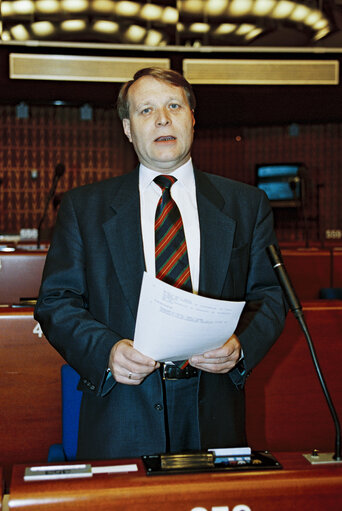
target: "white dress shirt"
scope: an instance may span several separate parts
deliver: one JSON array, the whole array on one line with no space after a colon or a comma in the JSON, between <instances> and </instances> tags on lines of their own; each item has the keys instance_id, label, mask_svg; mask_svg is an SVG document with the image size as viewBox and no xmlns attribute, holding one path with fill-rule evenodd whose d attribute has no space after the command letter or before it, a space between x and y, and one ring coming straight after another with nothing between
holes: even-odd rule
<instances>
[{"instance_id":1,"label":"white dress shirt","mask_svg":"<svg viewBox=\"0 0 342 511\"><path fill-rule=\"evenodd\" d=\"M171 186L171 195L179 208L182 218L187 246L192 285L194 294L198 292L199 284L200 256L200 231L197 206L195 181L192 162L190 158L190 160L170 174L178 180ZM162 194L161 188L153 181L156 176L164 173L151 170L140 163L139 178L140 206L141 210L141 222L143 245L146 271L155 276L155 236L154 229L156 208L159 200Z\"/></svg>"}]
</instances>

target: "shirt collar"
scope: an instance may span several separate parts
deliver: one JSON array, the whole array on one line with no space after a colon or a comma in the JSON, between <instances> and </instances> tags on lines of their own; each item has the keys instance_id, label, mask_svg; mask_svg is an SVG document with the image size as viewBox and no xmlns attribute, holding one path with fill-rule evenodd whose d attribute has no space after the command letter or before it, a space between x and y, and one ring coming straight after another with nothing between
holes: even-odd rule
<instances>
[{"instance_id":1,"label":"shirt collar","mask_svg":"<svg viewBox=\"0 0 342 511\"><path fill-rule=\"evenodd\" d=\"M187 189L191 188L195 183L192 160L191 158L184 164L178 168L174 171L169 174L176 177L179 182ZM153 182L154 178L158 175L163 174L163 172L159 172L152 170L148 168L142 164L140 164L139 173L139 187L142 192Z\"/></svg>"}]
</instances>

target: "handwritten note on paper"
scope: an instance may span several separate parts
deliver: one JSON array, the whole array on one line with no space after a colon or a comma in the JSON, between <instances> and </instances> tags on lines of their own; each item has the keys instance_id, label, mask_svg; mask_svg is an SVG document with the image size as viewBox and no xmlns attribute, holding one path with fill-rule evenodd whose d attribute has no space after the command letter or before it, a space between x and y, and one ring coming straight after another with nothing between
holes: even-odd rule
<instances>
[{"instance_id":1,"label":"handwritten note on paper","mask_svg":"<svg viewBox=\"0 0 342 511\"><path fill-rule=\"evenodd\" d=\"M158 361L169 361L186 359L195 354L200 354L223 345L234 332L245 302L233 302L208 298L196 295L174 287L159 280L145 272L144 274L140 296L134 339L134 348Z\"/></svg>"}]
</instances>

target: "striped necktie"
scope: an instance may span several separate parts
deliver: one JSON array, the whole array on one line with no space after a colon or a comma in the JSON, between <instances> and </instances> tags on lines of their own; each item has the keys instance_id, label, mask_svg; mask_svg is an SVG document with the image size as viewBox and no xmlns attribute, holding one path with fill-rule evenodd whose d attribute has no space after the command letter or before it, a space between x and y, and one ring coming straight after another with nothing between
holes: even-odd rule
<instances>
[{"instance_id":1,"label":"striped necktie","mask_svg":"<svg viewBox=\"0 0 342 511\"><path fill-rule=\"evenodd\" d=\"M175 202L171 197L170 188L176 182L176 178L170 175L159 175L154 180L162 190L162 195L157 205L155 221L155 246L156 268L156 277L176 287L192 292L192 288L188 256L183 224L180 212Z\"/></svg>"}]
</instances>

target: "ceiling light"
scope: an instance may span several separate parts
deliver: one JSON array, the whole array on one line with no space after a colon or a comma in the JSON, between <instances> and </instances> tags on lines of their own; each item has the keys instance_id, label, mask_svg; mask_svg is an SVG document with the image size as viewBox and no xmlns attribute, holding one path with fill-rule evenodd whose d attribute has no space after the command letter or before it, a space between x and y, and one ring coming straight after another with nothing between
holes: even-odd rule
<instances>
[{"instance_id":1,"label":"ceiling light","mask_svg":"<svg viewBox=\"0 0 342 511\"><path fill-rule=\"evenodd\" d=\"M23 41L31 39L29 33L27 29L24 25L20 24L17 25L13 26L10 30L11 35L12 35L15 40Z\"/></svg>"},{"instance_id":2,"label":"ceiling light","mask_svg":"<svg viewBox=\"0 0 342 511\"><path fill-rule=\"evenodd\" d=\"M9 31L7 30L6 30L2 32L1 36L1 40L4 41L9 41L11 40L11 36Z\"/></svg>"},{"instance_id":3,"label":"ceiling light","mask_svg":"<svg viewBox=\"0 0 342 511\"><path fill-rule=\"evenodd\" d=\"M142 43L147 31L145 28L137 25L131 25L126 31L124 35L125 40L129 42L139 44L137 43Z\"/></svg>"},{"instance_id":4,"label":"ceiling light","mask_svg":"<svg viewBox=\"0 0 342 511\"><path fill-rule=\"evenodd\" d=\"M192 32L197 33L205 33L209 32L210 29L210 25L206 23L202 23L198 22L197 23L193 23L189 26L189 30Z\"/></svg>"},{"instance_id":5,"label":"ceiling light","mask_svg":"<svg viewBox=\"0 0 342 511\"><path fill-rule=\"evenodd\" d=\"M255 1L250 12L256 16L265 16L269 15L269 14L275 6L276 4L276 0L255 0Z\"/></svg>"},{"instance_id":6,"label":"ceiling light","mask_svg":"<svg viewBox=\"0 0 342 511\"><path fill-rule=\"evenodd\" d=\"M322 18L314 24L312 28L314 28L316 30L320 30L326 28L329 24L327 20L323 18Z\"/></svg>"},{"instance_id":7,"label":"ceiling light","mask_svg":"<svg viewBox=\"0 0 342 511\"><path fill-rule=\"evenodd\" d=\"M1 4L0 9L1 7L1 13L2 17L6 17L10 16L14 14L13 3L14 2L4 1Z\"/></svg>"},{"instance_id":8,"label":"ceiling light","mask_svg":"<svg viewBox=\"0 0 342 511\"><path fill-rule=\"evenodd\" d=\"M237 27L237 25L235 24L227 23L223 23L219 25L214 32L215 35L226 35L231 33L235 31Z\"/></svg>"},{"instance_id":9,"label":"ceiling light","mask_svg":"<svg viewBox=\"0 0 342 511\"><path fill-rule=\"evenodd\" d=\"M149 30L146 37L145 42L144 40L145 45L150 46L159 46L163 39L163 35L161 32L154 30Z\"/></svg>"},{"instance_id":10,"label":"ceiling light","mask_svg":"<svg viewBox=\"0 0 342 511\"><path fill-rule=\"evenodd\" d=\"M280 0L276 5L272 12L270 13L270 17L279 19L284 18L288 18L293 10L296 4L292 2L285 0Z\"/></svg>"},{"instance_id":11,"label":"ceiling light","mask_svg":"<svg viewBox=\"0 0 342 511\"><path fill-rule=\"evenodd\" d=\"M196 15L203 14L203 9L204 5L203 0L184 0L180 2L180 11L188 14L192 14Z\"/></svg>"},{"instance_id":12,"label":"ceiling light","mask_svg":"<svg viewBox=\"0 0 342 511\"><path fill-rule=\"evenodd\" d=\"M89 8L89 4L88 0L61 0L61 5L62 9L68 12L77 12L77 13L81 12L85 12Z\"/></svg>"},{"instance_id":13,"label":"ceiling light","mask_svg":"<svg viewBox=\"0 0 342 511\"><path fill-rule=\"evenodd\" d=\"M140 16L144 19L150 21L154 21L160 19L162 14L162 7L154 4L146 3L142 8L140 12Z\"/></svg>"},{"instance_id":14,"label":"ceiling light","mask_svg":"<svg viewBox=\"0 0 342 511\"><path fill-rule=\"evenodd\" d=\"M38 13L49 14L54 14L60 12L61 4L58 0L37 0L35 3L35 8Z\"/></svg>"},{"instance_id":15,"label":"ceiling light","mask_svg":"<svg viewBox=\"0 0 342 511\"><path fill-rule=\"evenodd\" d=\"M161 21L167 24L174 24L178 22L179 17L178 10L172 7L165 7L162 12Z\"/></svg>"},{"instance_id":16,"label":"ceiling light","mask_svg":"<svg viewBox=\"0 0 342 511\"><path fill-rule=\"evenodd\" d=\"M13 10L15 14L26 15L30 15L34 13L34 6L33 1L29 0L17 0L13 2Z\"/></svg>"},{"instance_id":17,"label":"ceiling light","mask_svg":"<svg viewBox=\"0 0 342 511\"><path fill-rule=\"evenodd\" d=\"M98 20L93 23L92 28L97 32L108 34L113 34L118 32L119 30L119 24L115 22L107 20Z\"/></svg>"},{"instance_id":18,"label":"ceiling light","mask_svg":"<svg viewBox=\"0 0 342 511\"><path fill-rule=\"evenodd\" d=\"M246 34L245 37L246 40L250 40L255 38L260 35L263 31L263 29L259 27L255 27L255 28Z\"/></svg>"},{"instance_id":19,"label":"ceiling light","mask_svg":"<svg viewBox=\"0 0 342 511\"><path fill-rule=\"evenodd\" d=\"M73 32L82 31L86 29L86 24L85 20L77 19L73 19L71 20L66 20L62 22L61 22L60 26L63 31L69 32Z\"/></svg>"},{"instance_id":20,"label":"ceiling light","mask_svg":"<svg viewBox=\"0 0 342 511\"><path fill-rule=\"evenodd\" d=\"M236 33L238 35L245 35L251 31L251 30L255 28L255 26L250 24L244 23L243 23L237 28Z\"/></svg>"},{"instance_id":21,"label":"ceiling light","mask_svg":"<svg viewBox=\"0 0 342 511\"><path fill-rule=\"evenodd\" d=\"M228 0L209 0L206 2L205 9L206 13L210 16L216 16L221 15L225 13L228 5Z\"/></svg>"},{"instance_id":22,"label":"ceiling light","mask_svg":"<svg viewBox=\"0 0 342 511\"><path fill-rule=\"evenodd\" d=\"M233 0L229 3L228 10L229 15L234 16L243 16L249 14L252 8L253 4L252 0Z\"/></svg>"},{"instance_id":23,"label":"ceiling light","mask_svg":"<svg viewBox=\"0 0 342 511\"><path fill-rule=\"evenodd\" d=\"M45 37L50 35L54 33L55 31L55 27L53 23L46 21L38 21L40 22L35 22L31 24L31 29L34 34L39 37Z\"/></svg>"},{"instance_id":24,"label":"ceiling light","mask_svg":"<svg viewBox=\"0 0 342 511\"><path fill-rule=\"evenodd\" d=\"M314 40L316 40L316 41L321 39L327 35L328 35L330 31L329 28L325 28L316 33L315 37L314 35Z\"/></svg>"},{"instance_id":25,"label":"ceiling light","mask_svg":"<svg viewBox=\"0 0 342 511\"><path fill-rule=\"evenodd\" d=\"M316 10L312 11L311 11L307 18L305 20L305 24L311 26L312 26L320 20L322 16L322 14L320 11Z\"/></svg>"},{"instance_id":26,"label":"ceiling light","mask_svg":"<svg viewBox=\"0 0 342 511\"><path fill-rule=\"evenodd\" d=\"M118 2L115 7L115 11L117 15L124 16L136 16L139 12L141 6L139 3L135 2L127 1L123 0Z\"/></svg>"},{"instance_id":27,"label":"ceiling light","mask_svg":"<svg viewBox=\"0 0 342 511\"><path fill-rule=\"evenodd\" d=\"M289 19L290 19L296 22L303 22L306 17L310 14L310 10L307 6L303 5L297 5L291 13L289 17Z\"/></svg>"},{"instance_id":28,"label":"ceiling light","mask_svg":"<svg viewBox=\"0 0 342 511\"><path fill-rule=\"evenodd\" d=\"M93 0L91 3L91 7L93 11L98 13L105 14L112 14L115 8L115 3L111 0Z\"/></svg>"}]
</instances>

